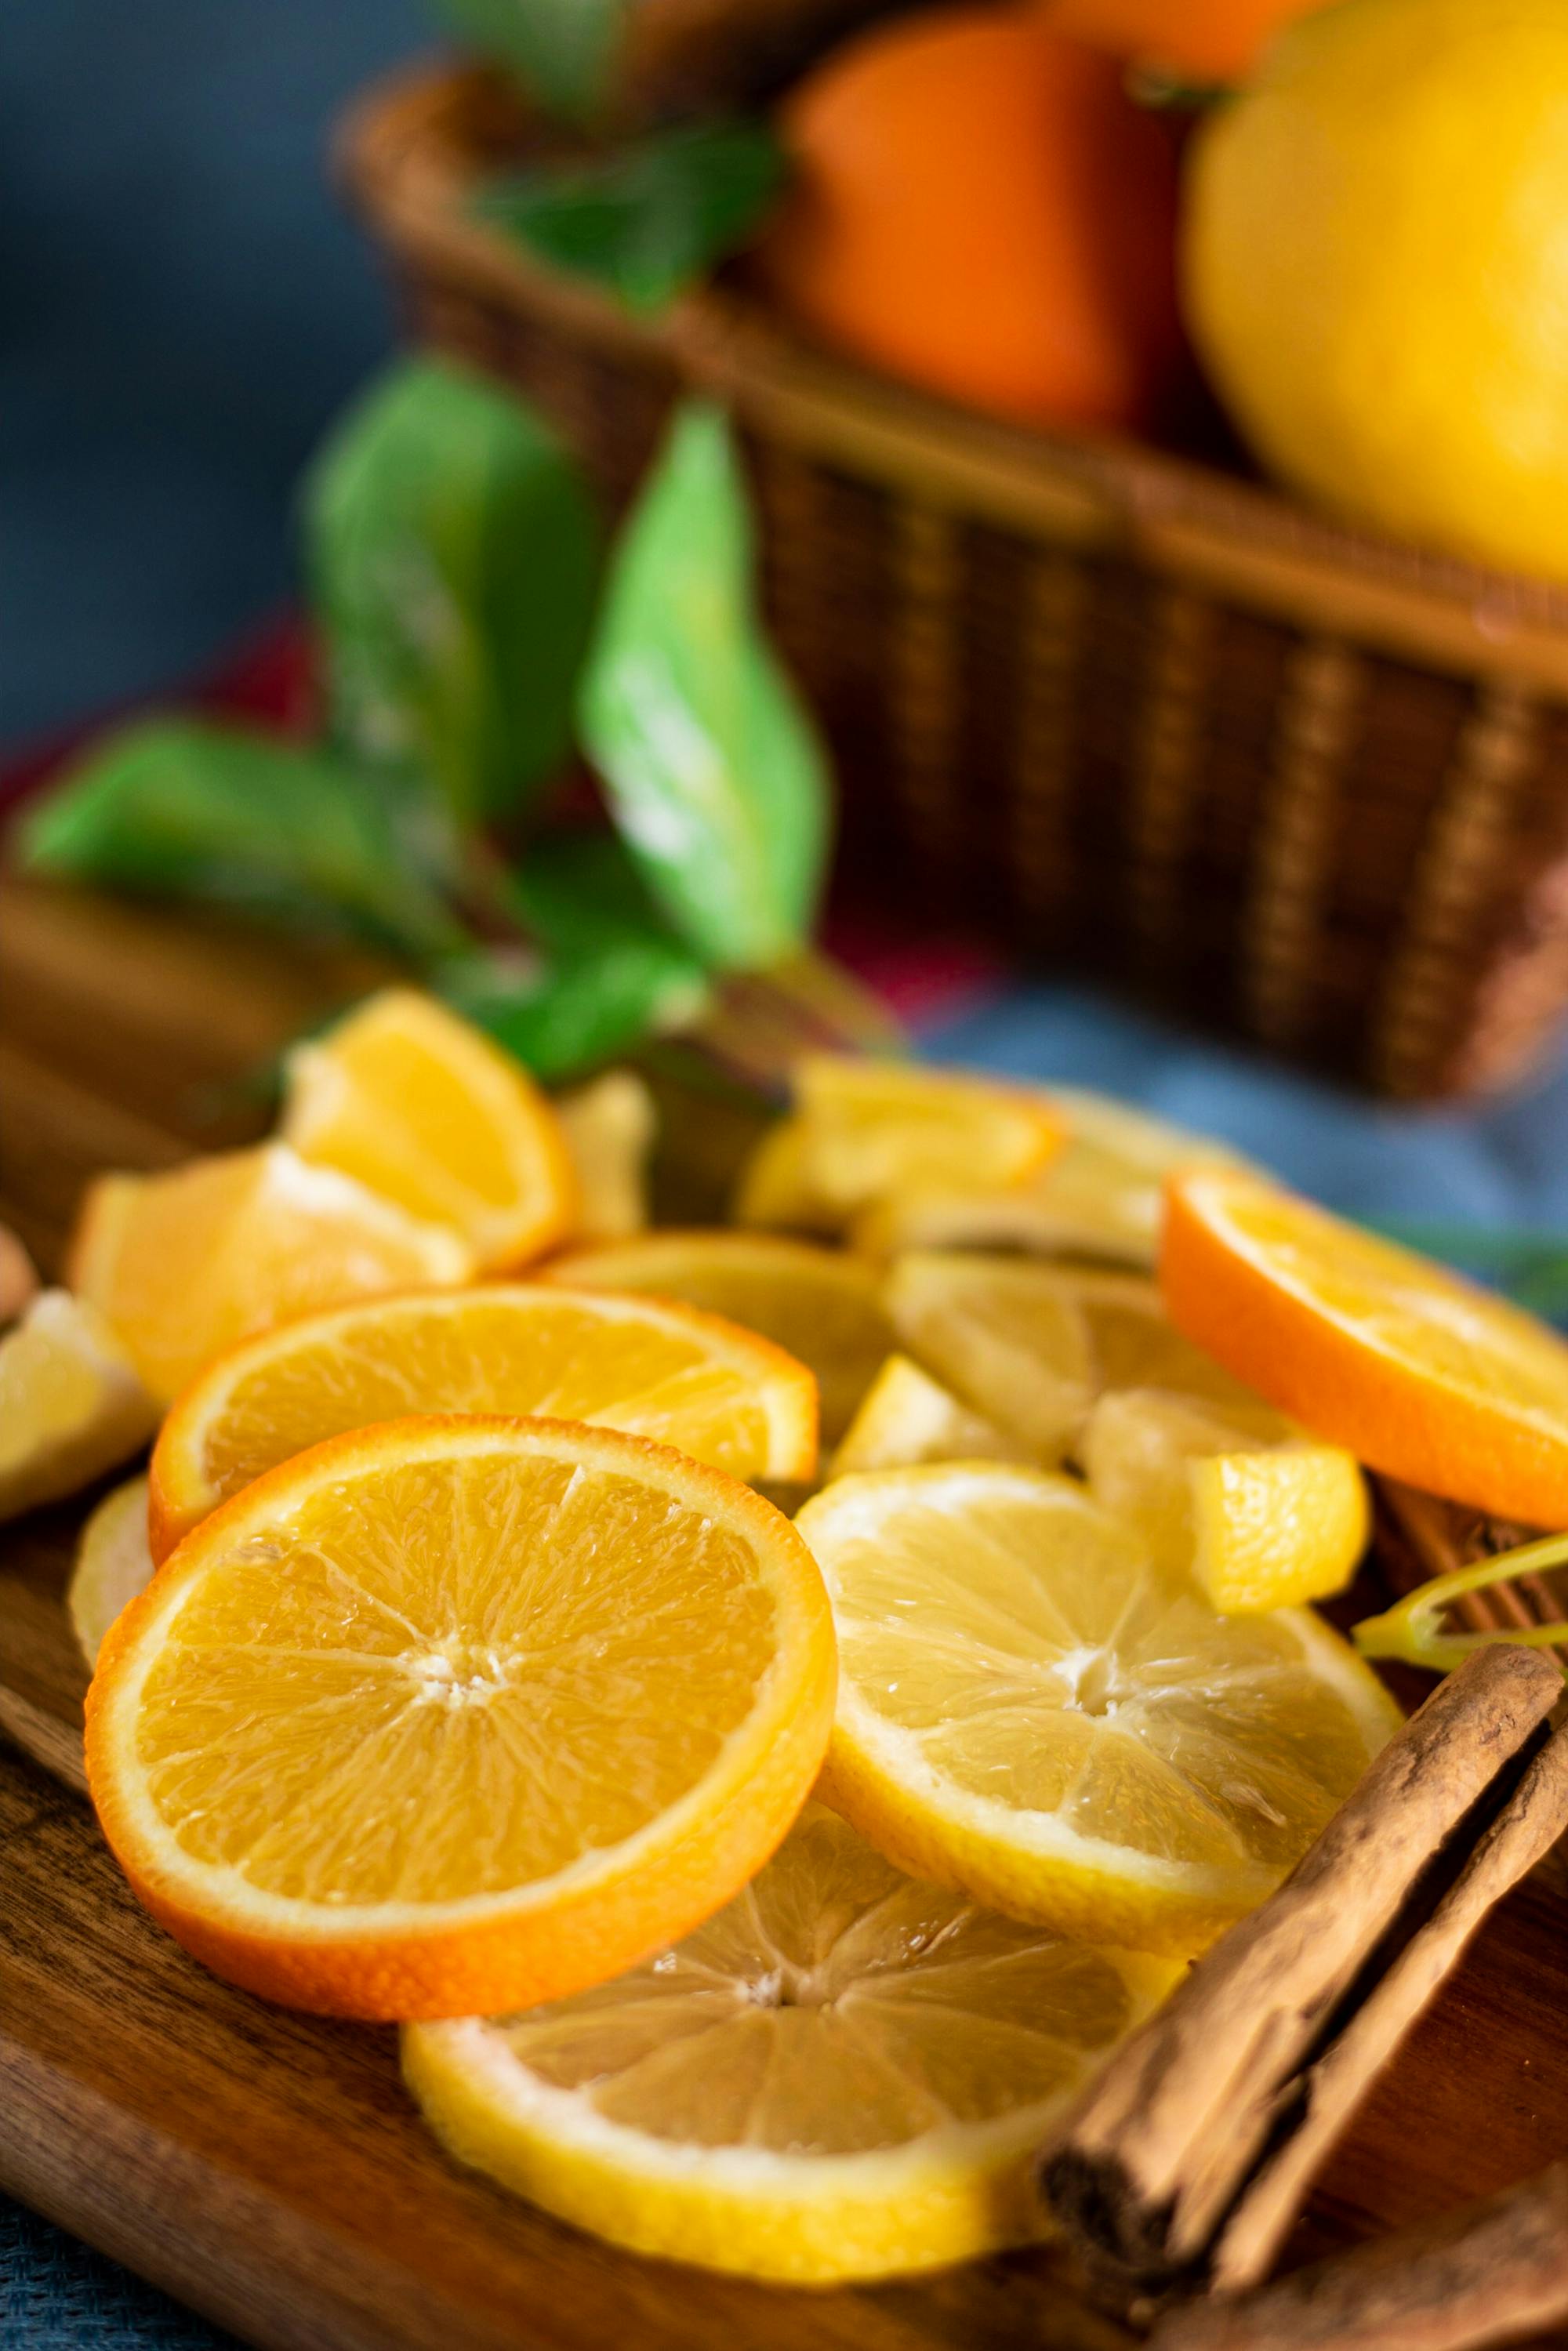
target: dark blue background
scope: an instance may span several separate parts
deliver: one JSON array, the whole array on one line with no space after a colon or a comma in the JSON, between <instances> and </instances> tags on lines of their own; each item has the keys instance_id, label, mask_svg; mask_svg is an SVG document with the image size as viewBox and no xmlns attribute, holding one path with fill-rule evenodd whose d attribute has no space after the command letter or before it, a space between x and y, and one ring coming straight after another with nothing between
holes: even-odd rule
<instances>
[{"instance_id":1,"label":"dark blue background","mask_svg":"<svg viewBox=\"0 0 1568 2351\"><path fill-rule=\"evenodd\" d=\"M386 345L390 308L373 256L325 183L329 125L346 97L379 69L435 38L418 0L6 0L0 7L0 746L54 727L97 706L177 684L281 598L290 583L290 488L321 424Z\"/></svg>"}]
</instances>

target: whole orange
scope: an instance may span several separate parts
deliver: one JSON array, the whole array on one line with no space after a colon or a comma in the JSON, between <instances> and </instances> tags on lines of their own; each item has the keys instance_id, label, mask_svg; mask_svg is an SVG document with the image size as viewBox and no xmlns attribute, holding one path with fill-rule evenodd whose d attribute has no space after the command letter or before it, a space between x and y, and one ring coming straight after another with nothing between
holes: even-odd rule
<instances>
[{"instance_id":1,"label":"whole orange","mask_svg":"<svg viewBox=\"0 0 1568 2351\"><path fill-rule=\"evenodd\" d=\"M796 173L794 189L761 253L779 300L820 334L888 371L972 404L1026 420L1132 426L1147 421L1175 371L1181 348L1174 289L1175 168L1164 127L1131 104L1112 60L1060 37L1029 9L984 6L938 11L878 26L833 54L788 96L779 123Z\"/></svg>"},{"instance_id":2,"label":"whole orange","mask_svg":"<svg viewBox=\"0 0 1568 2351\"><path fill-rule=\"evenodd\" d=\"M1119 57L1169 69L1196 82L1228 82L1246 76L1275 31L1321 5L1324 0L1046 0L1045 14L1053 29Z\"/></svg>"}]
</instances>

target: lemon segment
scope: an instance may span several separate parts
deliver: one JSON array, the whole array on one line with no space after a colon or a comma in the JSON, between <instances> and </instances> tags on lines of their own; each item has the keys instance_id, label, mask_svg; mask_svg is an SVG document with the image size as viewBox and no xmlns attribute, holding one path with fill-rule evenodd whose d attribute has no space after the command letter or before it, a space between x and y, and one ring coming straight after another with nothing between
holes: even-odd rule
<instances>
[{"instance_id":1,"label":"lemon segment","mask_svg":"<svg viewBox=\"0 0 1568 2351\"><path fill-rule=\"evenodd\" d=\"M1099 1093L1052 1085L1047 1097L1064 1122L1067 1138L1057 1154L1029 1179L990 1191L970 1180L949 1186L904 1186L864 1210L852 1226L853 1244L865 1254L888 1258L910 1249L1009 1249L1048 1257L1083 1258L1152 1271L1155 1263L1165 1177L1178 1166L1244 1164L1222 1144L1188 1133Z\"/></svg>"},{"instance_id":2,"label":"lemon segment","mask_svg":"<svg viewBox=\"0 0 1568 2351\"><path fill-rule=\"evenodd\" d=\"M996 1458L1009 1460L1030 1458L1016 1439L973 1411L904 1354L888 1357L833 1458L830 1473L833 1478L856 1471L908 1466L924 1462Z\"/></svg>"},{"instance_id":3,"label":"lemon segment","mask_svg":"<svg viewBox=\"0 0 1568 2351\"><path fill-rule=\"evenodd\" d=\"M913 2273L982 2255L1040 2232L1031 2174L1043 2132L1079 2084L1167 1990L1176 1970L1157 1960L1064 1943L904 1876L830 1812L811 1804L753 1885L678 1946L593 1993L512 2015L411 2027L402 2035L403 2073L428 2119L453 2152L559 2216L639 2252L800 2284Z\"/></svg>"},{"instance_id":4,"label":"lemon segment","mask_svg":"<svg viewBox=\"0 0 1568 2351\"><path fill-rule=\"evenodd\" d=\"M1255 1612L1299 1604L1340 1591L1351 1579L1369 1538L1370 1507L1360 1468L1349 1451L1304 1437L1290 1422L1260 1406L1245 1426L1216 1409L1153 1389L1107 1392L1094 1404L1076 1451L1096 1499L1136 1526L1161 1566L1193 1573L1213 1606L1223 1613Z\"/></svg>"},{"instance_id":5,"label":"lemon segment","mask_svg":"<svg viewBox=\"0 0 1568 2351\"><path fill-rule=\"evenodd\" d=\"M658 1124L653 1099L645 1082L633 1071L616 1069L556 1101L554 1105L576 1179L577 1203L573 1238L583 1243L614 1240L643 1230L648 1224L647 1165Z\"/></svg>"},{"instance_id":6,"label":"lemon segment","mask_svg":"<svg viewBox=\"0 0 1568 2351\"><path fill-rule=\"evenodd\" d=\"M141 1476L119 1485L101 1500L85 1523L67 1593L67 1606L76 1637L89 1667L94 1665L105 1635L126 1604L150 1582L155 1568L148 1540L149 1480Z\"/></svg>"},{"instance_id":7,"label":"lemon segment","mask_svg":"<svg viewBox=\"0 0 1568 2351\"><path fill-rule=\"evenodd\" d=\"M895 1862L996 1907L1083 1938L1167 1952L1193 1951L1264 1896L1299 1859L1399 1719L1391 1700L1345 1643L1305 1610L1242 1618L1218 1615L1187 1578L1162 1572L1134 1530L1103 1510L1072 1480L1016 1466L968 1464L846 1477L807 1503L797 1520L826 1578L840 1643L840 1698L823 1794Z\"/></svg>"},{"instance_id":8,"label":"lemon segment","mask_svg":"<svg viewBox=\"0 0 1568 2351\"><path fill-rule=\"evenodd\" d=\"M70 1494L120 1463L148 1439L156 1422L156 1409L130 1357L94 1308L56 1288L35 1295L16 1325L0 1339L0 1520Z\"/></svg>"}]
</instances>

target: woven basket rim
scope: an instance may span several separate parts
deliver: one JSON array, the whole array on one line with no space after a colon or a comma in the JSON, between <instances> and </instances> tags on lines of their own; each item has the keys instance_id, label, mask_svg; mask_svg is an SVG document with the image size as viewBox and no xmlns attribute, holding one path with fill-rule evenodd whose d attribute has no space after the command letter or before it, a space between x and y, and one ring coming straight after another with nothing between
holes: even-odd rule
<instances>
[{"instance_id":1,"label":"woven basket rim","mask_svg":"<svg viewBox=\"0 0 1568 2351\"><path fill-rule=\"evenodd\" d=\"M1208 587L1230 586L1331 635L1376 637L1405 656L1468 673L1488 668L1568 689L1568 585L1483 565L1342 523L1273 488L1197 459L1105 433L1029 427L974 412L813 343L758 297L727 283L704 285L654 319L633 317L608 294L548 269L465 209L488 162L469 135L474 112L513 104L519 131L527 125L526 102L483 67L447 56L408 64L368 85L340 117L333 147L338 175L350 201L392 246L500 300L524 298L573 329L679 369L763 421L789 416L822 446L877 452L897 475L956 507L977 501L998 521L1040 513L1082 542L1120 539L1166 570L1204 573Z\"/></svg>"}]
</instances>

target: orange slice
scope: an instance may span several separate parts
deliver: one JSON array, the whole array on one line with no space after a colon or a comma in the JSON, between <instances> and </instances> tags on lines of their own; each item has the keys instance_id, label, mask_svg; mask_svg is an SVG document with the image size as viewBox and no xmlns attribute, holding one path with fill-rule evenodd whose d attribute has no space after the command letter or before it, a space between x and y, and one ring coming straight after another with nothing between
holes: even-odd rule
<instances>
[{"instance_id":1,"label":"orange slice","mask_svg":"<svg viewBox=\"0 0 1568 2351\"><path fill-rule=\"evenodd\" d=\"M1523 1311L1409 1250L1374 1236L1263 1179L1211 1170L1174 1179L1169 1188L1159 1280L1172 1319L1189 1337L1281 1410L1385 1473L1493 1513L1542 1526L1568 1525L1568 1344Z\"/></svg>"},{"instance_id":2,"label":"orange slice","mask_svg":"<svg viewBox=\"0 0 1568 2351\"><path fill-rule=\"evenodd\" d=\"M249 1991L316 2011L387 2020L495 2011L560 1997L607 1979L688 1931L737 1893L777 1846L806 1797L828 1740L836 1671L823 1584L800 1536L773 1507L738 1482L646 1439L565 1423L453 1417L397 1421L328 1441L258 1479L192 1534L110 1631L88 1698L88 1777L104 1831L137 1896L195 1958Z\"/></svg>"},{"instance_id":3,"label":"orange slice","mask_svg":"<svg viewBox=\"0 0 1568 2351\"><path fill-rule=\"evenodd\" d=\"M451 1226L465 1237L481 1270L520 1266L559 1242L573 1227L578 1196L568 1147L554 1111L520 1066L474 1027L424 994L393 987L375 995L319 1040L295 1049L287 1061L288 1090L280 1133L307 1160L342 1170L419 1219Z\"/></svg>"},{"instance_id":4,"label":"orange slice","mask_svg":"<svg viewBox=\"0 0 1568 2351\"><path fill-rule=\"evenodd\" d=\"M449 1228L423 1224L336 1169L310 1165L283 1144L210 1157L155 1176L112 1175L99 1178L89 1189L70 1252L69 1284L110 1325L152 1395L166 1404L214 1357L256 1331L365 1294L467 1281L475 1270L468 1246Z\"/></svg>"},{"instance_id":5,"label":"orange slice","mask_svg":"<svg viewBox=\"0 0 1568 2351\"><path fill-rule=\"evenodd\" d=\"M717 1231L667 1230L557 1259L546 1277L577 1286L652 1293L683 1301L762 1333L809 1366L818 1379L823 1443L838 1442L894 1343L893 1328L881 1301L881 1278L876 1269L846 1253L779 1236Z\"/></svg>"},{"instance_id":6,"label":"orange slice","mask_svg":"<svg viewBox=\"0 0 1568 2351\"><path fill-rule=\"evenodd\" d=\"M213 1364L179 1399L162 1429L152 1463L152 1543L160 1561L216 1507L269 1468L331 1436L411 1413L539 1415L618 1428L664 1442L745 1479L810 1479L816 1464L816 1389L810 1373L779 1348L751 1332L675 1303L535 1284L502 1284L365 1301L256 1337Z\"/></svg>"}]
</instances>

